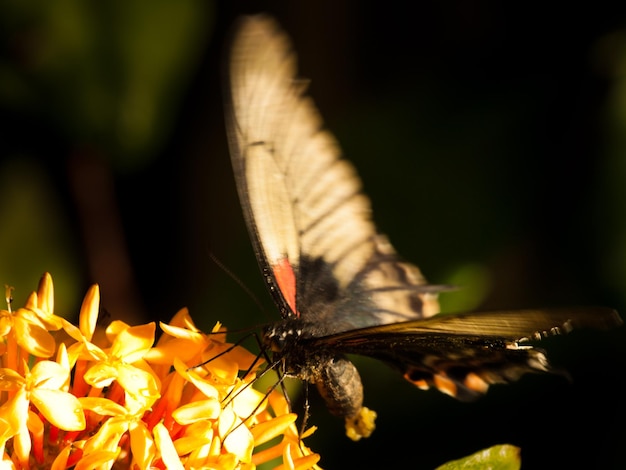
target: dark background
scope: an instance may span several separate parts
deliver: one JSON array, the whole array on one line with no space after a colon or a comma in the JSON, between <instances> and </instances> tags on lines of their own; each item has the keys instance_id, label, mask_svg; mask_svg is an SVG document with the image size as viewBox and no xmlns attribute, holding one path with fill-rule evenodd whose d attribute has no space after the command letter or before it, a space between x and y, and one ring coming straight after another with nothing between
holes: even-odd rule
<instances>
[{"instance_id":1,"label":"dark background","mask_svg":"<svg viewBox=\"0 0 626 470\"><path fill-rule=\"evenodd\" d=\"M240 14L264 11L274 15L294 39L303 76L311 78L310 92L347 156L357 165L373 203L377 222L406 258L416 262L432 282L457 284L464 288L441 299L443 310L600 304L626 311L626 7L614 1L580 5L532 2L519 5L481 1L411 2L405 6L375 2L212 2L197 1L75 2L2 2L0 12L0 282L14 285L19 306L45 270L55 279L57 313L75 316L88 284L99 282L104 310L131 323L168 318L185 305L200 326L208 330L218 319L231 329L246 327L277 317L264 290L245 229L231 171L222 116L222 71L230 27ZM524 468L622 468L625 461L625 335L623 329L605 334L581 332L546 342L552 361L570 371L572 383L560 377L532 376L510 387L496 387L474 405L462 404L433 392L419 392L383 366L360 360L367 405L379 412L378 428L373 437L355 444L343 436L343 427L314 400L312 421L320 428L306 443L321 454L324 468L430 468L500 442L521 446ZM212 253L265 304L264 313L210 257Z\"/></svg>"}]
</instances>

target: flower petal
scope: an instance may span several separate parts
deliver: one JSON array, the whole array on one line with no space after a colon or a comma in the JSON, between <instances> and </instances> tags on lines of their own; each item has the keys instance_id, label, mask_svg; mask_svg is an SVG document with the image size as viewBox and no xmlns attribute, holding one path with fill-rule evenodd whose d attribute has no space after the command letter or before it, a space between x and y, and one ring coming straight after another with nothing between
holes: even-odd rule
<instances>
[{"instance_id":1,"label":"flower petal","mask_svg":"<svg viewBox=\"0 0 626 470\"><path fill-rule=\"evenodd\" d=\"M294 458L293 464L294 470L307 470L313 468L317 463L320 459L320 455L315 453L295 459Z\"/></svg>"},{"instance_id":2,"label":"flower petal","mask_svg":"<svg viewBox=\"0 0 626 470\"><path fill-rule=\"evenodd\" d=\"M29 353L37 357L52 357L56 348L56 344L54 339L47 330L40 326L27 321L23 318L16 316L14 326L17 339L19 344Z\"/></svg>"},{"instance_id":3,"label":"flower petal","mask_svg":"<svg viewBox=\"0 0 626 470\"><path fill-rule=\"evenodd\" d=\"M185 455L194 452L199 455L202 449L206 449L212 442L214 434L212 424L209 420L204 422L197 422L190 425L186 428L183 436L175 441L174 444L179 455Z\"/></svg>"},{"instance_id":4,"label":"flower petal","mask_svg":"<svg viewBox=\"0 0 626 470\"><path fill-rule=\"evenodd\" d=\"M237 455L238 459L246 463L251 462L252 453L254 446L254 440L250 431L234 413L231 408L224 408L218 419L218 430L219 434L223 439L223 447L228 452Z\"/></svg>"},{"instance_id":5,"label":"flower petal","mask_svg":"<svg viewBox=\"0 0 626 470\"><path fill-rule=\"evenodd\" d=\"M78 342L82 342L86 341L86 339L78 327L77 327L68 321L62 318L62 327L65 332L73 339Z\"/></svg>"},{"instance_id":6,"label":"flower petal","mask_svg":"<svg viewBox=\"0 0 626 470\"><path fill-rule=\"evenodd\" d=\"M8 368L0 368L0 390L15 390L22 387L25 383L25 379L17 372L12 369Z\"/></svg>"},{"instance_id":7,"label":"flower petal","mask_svg":"<svg viewBox=\"0 0 626 470\"><path fill-rule=\"evenodd\" d=\"M4 418L4 414L2 409L0 407L0 447L4 447L7 441L12 437L18 432L18 428L14 427L10 421Z\"/></svg>"},{"instance_id":8,"label":"flower petal","mask_svg":"<svg viewBox=\"0 0 626 470\"><path fill-rule=\"evenodd\" d=\"M65 447L64 447L54 460L51 467L51 470L64 470L67 468L67 464L70 454L72 450L72 444L69 444Z\"/></svg>"},{"instance_id":9,"label":"flower petal","mask_svg":"<svg viewBox=\"0 0 626 470\"><path fill-rule=\"evenodd\" d=\"M54 292L52 278L49 273L45 272L42 276L39 283L37 293L37 300L38 298L37 306L41 309L48 312L54 312Z\"/></svg>"},{"instance_id":10,"label":"flower petal","mask_svg":"<svg viewBox=\"0 0 626 470\"><path fill-rule=\"evenodd\" d=\"M153 430L156 445L159 450L164 463L168 470L185 470L176 451L175 447L167 430L162 423L158 423Z\"/></svg>"},{"instance_id":11,"label":"flower petal","mask_svg":"<svg viewBox=\"0 0 626 470\"><path fill-rule=\"evenodd\" d=\"M283 450L283 464L278 466L275 470L285 470L283 469L295 470L293 459L291 455L291 444L287 444Z\"/></svg>"},{"instance_id":12,"label":"flower petal","mask_svg":"<svg viewBox=\"0 0 626 470\"><path fill-rule=\"evenodd\" d=\"M106 363L96 363L86 371L83 377L85 381L90 385L97 388L103 388L109 386L117 376L117 372L116 368Z\"/></svg>"},{"instance_id":13,"label":"flower petal","mask_svg":"<svg viewBox=\"0 0 626 470\"><path fill-rule=\"evenodd\" d=\"M96 325L98 316L100 299L99 286L96 284L90 287L85 296L82 304L79 316L79 327L81 332L87 340L91 341Z\"/></svg>"},{"instance_id":14,"label":"flower petal","mask_svg":"<svg viewBox=\"0 0 626 470\"><path fill-rule=\"evenodd\" d=\"M113 417L103 421L103 423L95 434L85 443L84 450L85 455L87 455L97 451L115 451L119 449L119 441L122 436L128 429L129 423L125 417Z\"/></svg>"},{"instance_id":15,"label":"flower petal","mask_svg":"<svg viewBox=\"0 0 626 470\"><path fill-rule=\"evenodd\" d=\"M211 384L202 379L198 374L191 370L187 370L187 366L181 361L176 357L174 361L174 366L177 372L186 380L190 382L203 393L206 397L211 398L219 398L219 393L217 389Z\"/></svg>"},{"instance_id":16,"label":"flower petal","mask_svg":"<svg viewBox=\"0 0 626 470\"><path fill-rule=\"evenodd\" d=\"M255 443L257 446L269 441L281 434L292 424L296 421L297 417L296 413L290 413L256 425L251 430Z\"/></svg>"},{"instance_id":17,"label":"flower petal","mask_svg":"<svg viewBox=\"0 0 626 470\"><path fill-rule=\"evenodd\" d=\"M155 443L150 433L143 422L134 422L129 426L130 445L134 462L141 468L151 468L151 465L155 458L156 454L156 448Z\"/></svg>"},{"instance_id":18,"label":"flower petal","mask_svg":"<svg viewBox=\"0 0 626 470\"><path fill-rule=\"evenodd\" d=\"M197 331L193 331L189 329L172 325L161 322L160 326L164 333L171 336L175 338L184 339L197 342L205 340L203 334Z\"/></svg>"},{"instance_id":19,"label":"flower petal","mask_svg":"<svg viewBox=\"0 0 626 470\"><path fill-rule=\"evenodd\" d=\"M195 325L187 308L183 307L173 316L168 325L184 328L196 332L201 332Z\"/></svg>"},{"instance_id":20,"label":"flower petal","mask_svg":"<svg viewBox=\"0 0 626 470\"><path fill-rule=\"evenodd\" d=\"M185 425L198 421L209 419L216 419L219 415L221 411L221 406L219 401L215 398L211 398L206 400L200 400L181 406L172 413L172 417L180 424Z\"/></svg>"},{"instance_id":21,"label":"flower petal","mask_svg":"<svg viewBox=\"0 0 626 470\"><path fill-rule=\"evenodd\" d=\"M116 451L98 450L84 454L83 456L77 464L74 470L91 470L101 468L101 466L106 465L110 468L117 458L121 450L120 448Z\"/></svg>"},{"instance_id":22,"label":"flower petal","mask_svg":"<svg viewBox=\"0 0 626 470\"><path fill-rule=\"evenodd\" d=\"M92 411L97 414L104 416L122 416L126 414L127 410L121 405L107 398L97 397L82 397L78 399L84 409L87 410Z\"/></svg>"},{"instance_id":23,"label":"flower petal","mask_svg":"<svg viewBox=\"0 0 626 470\"><path fill-rule=\"evenodd\" d=\"M76 431L83 430L86 424L83 409L78 399L72 394L56 390L42 389L39 388L32 391L30 395L31 401L50 423L63 430L70 431Z\"/></svg>"},{"instance_id":24,"label":"flower petal","mask_svg":"<svg viewBox=\"0 0 626 470\"><path fill-rule=\"evenodd\" d=\"M12 327L13 323L13 319L11 313L5 310L0 310L0 337L6 336L10 331Z\"/></svg>"},{"instance_id":25,"label":"flower petal","mask_svg":"<svg viewBox=\"0 0 626 470\"><path fill-rule=\"evenodd\" d=\"M28 411L29 403L26 392L23 388L19 388L14 397L0 407L0 415L8 422L10 426L18 432L27 421L28 417Z\"/></svg>"},{"instance_id":26,"label":"flower petal","mask_svg":"<svg viewBox=\"0 0 626 470\"><path fill-rule=\"evenodd\" d=\"M236 427L228 433L224 439L223 444L224 449L228 452L236 455L241 462L247 463L251 462L252 456L252 452L254 448L254 440L250 431L245 425L236 426Z\"/></svg>"},{"instance_id":27,"label":"flower petal","mask_svg":"<svg viewBox=\"0 0 626 470\"><path fill-rule=\"evenodd\" d=\"M120 332L115 339L112 345L110 354L114 357L122 359L125 362L130 364L142 358L153 345L156 326L155 322L131 327Z\"/></svg>"},{"instance_id":28,"label":"flower petal","mask_svg":"<svg viewBox=\"0 0 626 470\"><path fill-rule=\"evenodd\" d=\"M157 381L153 375L143 370L128 364L120 363L117 369L117 381L131 398L137 401L141 407L145 410L151 407L154 402L160 397Z\"/></svg>"},{"instance_id":29,"label":"flower petal","mask_svg":"<svg viewBox=\"0 0 626 470\"><path fill-rule=\"evenodd\" d=\"M172 338L168 341L151 349L145 354L144 359L153 364L164 364L171 365L174 358L176 357L186 362L197 356L206 347L203 343L186 339Z\"/></svg>"},{"instance_id":30,"label":"flower petal","mask_svg":"<svg viewBox=\"0 0 626 470\"><path fill-rule=\"evenodd\" d=\"M66 383L69 376L69 370L57 363L52 361L41 361L36 364L31 371L29 381L32 387L43 387L51 389L59 389Z\"/></svg>"},{"instance_id":31,"label":"flower petal","mask_svg":"<svg viewBox=\"0 0 626 470\"><path fill-rule=\"evenodd\" d=\"M266 408L267 402L264 394L253 388L247 383L242 384L243 389L234 393L232 402L234 410L238 416L246 418L254 413L262 411Z\"/></svg>"}]
</instances>

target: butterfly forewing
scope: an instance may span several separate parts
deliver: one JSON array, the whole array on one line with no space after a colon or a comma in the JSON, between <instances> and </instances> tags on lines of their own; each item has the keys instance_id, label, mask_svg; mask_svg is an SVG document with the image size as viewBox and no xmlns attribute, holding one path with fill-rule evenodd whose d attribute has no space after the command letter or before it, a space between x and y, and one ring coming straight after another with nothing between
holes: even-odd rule
<instances>
[{"instance_id":1,"label":"butterfly forewing","mask_svg":"<svg viewBox=\"0 0 626 470\"><path fill-rule=\"evenodd\" d=\"M334 137L323 128L322 120L311 99L304 95L306 82L296 78L296 59L287 38L270 18L253 17L243 20L234 44L230 67L230 102L226 105L232 161L246 219L261 266L286 316L294 315L304 319L308 316L333 315L337 321L327 323L323 331L329 333L348 328L419 318L437 313L436 288L425 287L425 280L417 267L400 261L386 239L377 233L371 218L370 202L361 191L361 183L353 166L342 157ZM358 295L362 300L355 311L347 311L346 306ZM379 295L385 289L393 290L394 294Z\"/></svg>"}]
</instances>

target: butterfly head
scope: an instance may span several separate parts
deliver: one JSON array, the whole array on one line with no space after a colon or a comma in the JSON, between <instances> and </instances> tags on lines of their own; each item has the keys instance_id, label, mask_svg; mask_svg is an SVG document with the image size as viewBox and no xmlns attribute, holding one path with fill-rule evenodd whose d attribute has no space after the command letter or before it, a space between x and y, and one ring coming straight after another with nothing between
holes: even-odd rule
<instances>
[{"instance_id":1,"label":"butterfly head","mask_svg":"<svg viewBox=\"0 0 626 470\"><path fill-rule=\"evenodd\" d=\"M283 321L274 323L266 327L263 332L263 338L264 346L275 353L284 353L292 349L299 339L303 334L302 322L298 320L285 320Z\"/></svg>"}]
</instances>

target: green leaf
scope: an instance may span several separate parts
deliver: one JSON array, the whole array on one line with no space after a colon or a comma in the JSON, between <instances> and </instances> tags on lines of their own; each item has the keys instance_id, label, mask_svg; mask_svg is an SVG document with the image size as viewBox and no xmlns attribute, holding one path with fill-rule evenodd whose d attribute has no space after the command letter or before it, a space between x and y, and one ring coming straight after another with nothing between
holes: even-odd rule
<instances>
[{"instance_id":1,"label":"green leaf","mask_svg":"<svg viewBox=\"0 0 626 470\"><path fill-rule=\"evenodd\" d=\"M466 457L446 463L438 467L436 470L470 470L474 469L479 470L483 470L487 469L494 470L519 470L521 466L520 448L509 444L503 444L484 449Z\"/></svg>"}]
</instances>

